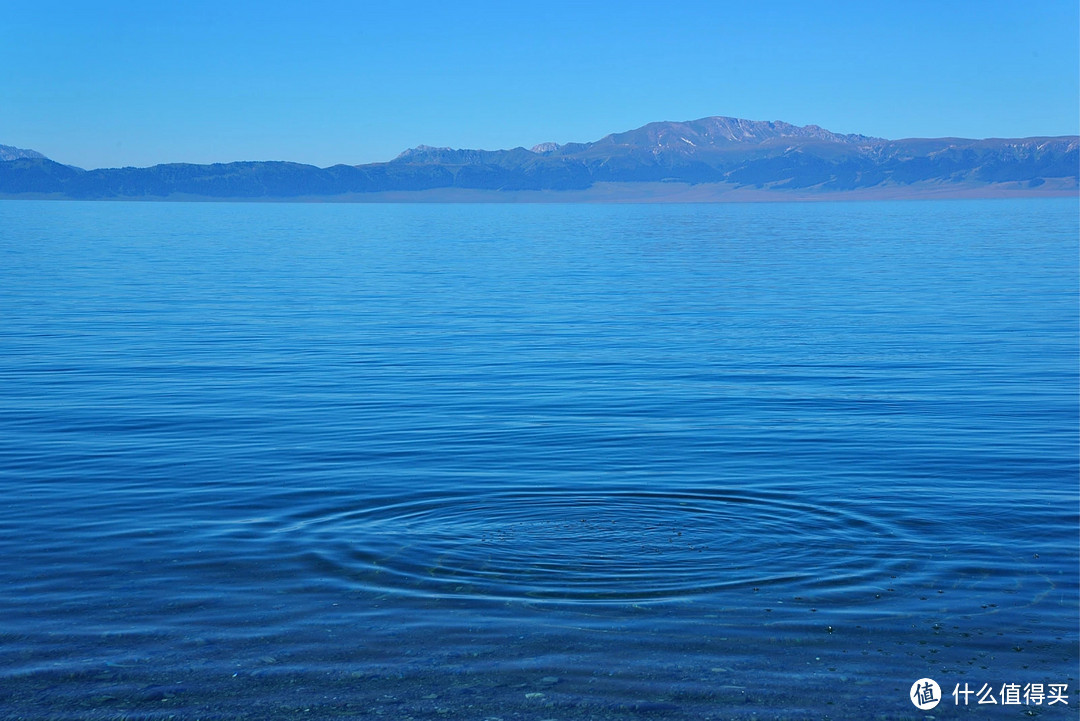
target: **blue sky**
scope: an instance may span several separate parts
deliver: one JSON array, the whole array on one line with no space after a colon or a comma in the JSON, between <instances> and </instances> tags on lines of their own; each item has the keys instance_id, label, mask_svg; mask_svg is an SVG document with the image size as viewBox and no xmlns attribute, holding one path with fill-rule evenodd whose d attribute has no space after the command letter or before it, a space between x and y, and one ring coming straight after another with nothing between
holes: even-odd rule
<instances>
[{"instance_id":1,"label":"blue sky","mask_svg":"<svg viewBox=\"0 0 1080 721\"><path fill-rule=\"evenodd\" d=\"M382 161L415 144L493 149L547 142L587 141L658 120L685 120L714 115L785 121L892 138L925 136L1000 137L1077 134L1080 123L1080 13L1076 0L792 2L489 2L242 2L187 0L183 2L0 2L0 143L36 149L59 161L89 168L162 163L282 159L321 165Z\"/></svg>"}]
</instances>

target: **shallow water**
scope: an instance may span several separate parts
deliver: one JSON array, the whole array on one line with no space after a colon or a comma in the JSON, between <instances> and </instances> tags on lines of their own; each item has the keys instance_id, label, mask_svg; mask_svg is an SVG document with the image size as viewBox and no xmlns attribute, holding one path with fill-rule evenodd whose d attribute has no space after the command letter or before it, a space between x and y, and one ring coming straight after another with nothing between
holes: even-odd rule
<instances>
[{"instance_id":1,"label":"shallow water","mask_svg":"<svg viewBox=\"0 0 1080 721\"><path fill-rule=\"evenodd\" d=\"M1078 218L1076 200L685 206L479 206L0 202L0 559L0 718L325 718L682 719L922 717L907 696L915 679L936 678L946 698L934 713L1075 719L1078 707ZM958 705L951 692L961 685L1066 684L1068 704Z\"/></svg>"}]
</instances>

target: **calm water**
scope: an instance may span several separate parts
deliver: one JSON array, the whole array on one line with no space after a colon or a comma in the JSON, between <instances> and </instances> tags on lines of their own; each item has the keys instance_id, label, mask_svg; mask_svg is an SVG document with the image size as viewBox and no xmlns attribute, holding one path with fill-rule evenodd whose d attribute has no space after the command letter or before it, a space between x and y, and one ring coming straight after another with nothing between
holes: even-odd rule
<instances>
[{"instance_id":1,"label":"calm water","mask_svg":"<svg viewBox=\"0 0 1080 721\"><path fill-rule=\"evenodd\" d=\"M193 718L581 719L922 718L907 696L915 679L933 677L946 695L936 717L1078 717L1078 208L1076 200L688 206L424 206L0 202L0 718ZM1067 684L1067 704L956 707L954 686Z\"/></svg>"}]
</instances>

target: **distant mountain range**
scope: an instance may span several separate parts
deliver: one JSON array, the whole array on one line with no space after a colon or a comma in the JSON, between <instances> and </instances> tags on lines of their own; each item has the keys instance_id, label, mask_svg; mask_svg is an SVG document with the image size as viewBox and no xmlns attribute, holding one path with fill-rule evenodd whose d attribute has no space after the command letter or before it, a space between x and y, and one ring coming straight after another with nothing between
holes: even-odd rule
<instances>
[{"instance_id":1,"label":"distant mountain range","mask_svg":"<svg viewBox=\"0 0 1080 721\"><path fill-rule=\"evenodd\" d=\"M953 138L890 140L860 135L834 133L819 127L721 117L712 117L688 122L659 122L585 143L555 144L491 151L417 146L388 162L323 168L288 162L237 162L211 165L165 164L151 167L85 170L57 163L33 151L0 145L0 196L79 199L416 200L679 200L800 199L820 197L877 197L1035 195L1076 195L1080 173L1080 136L977 140Z\"/></svg>"}]
</instances>

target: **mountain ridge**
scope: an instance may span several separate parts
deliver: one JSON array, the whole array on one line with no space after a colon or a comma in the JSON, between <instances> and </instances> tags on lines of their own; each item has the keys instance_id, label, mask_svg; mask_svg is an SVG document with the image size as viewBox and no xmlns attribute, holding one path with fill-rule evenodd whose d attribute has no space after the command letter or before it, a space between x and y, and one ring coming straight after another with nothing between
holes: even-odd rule
<instances>
[{"instance_id":1,"label":"mountain ridge","mask_svg":"<svg viewBox=\"0 0 1080 721\"><path fill-rule=\"evenodd\" d=\"M778 200L793 192L827 194L931 184L963 188L965 193L1007 189L1061 194L1077 186L1080 173L1080 136L975 139L953 138L914 138L891 140L858 134L838 134L815 125L797 126L781 121L757 121L713 115L699 120L656 122L584 143L551 143L497 150L459 149L418 145L385 162L326 167L279 161L248 161L203 165L172 163L143 168L79 169L57 163L35 152L0 146L13 157L0 156L0 196L95 199L336 199L391 192L408 201L408 193L446 190L509 194L535 191L554 194L645 183L666 183L715 186L716 192L747 189L774 194Z\"/></svg>"},{"instance_id":2,"label":"mountain ridge","mask_svg":"<svg viewBox=\"0 0 1080 721\"><path fill-rule=\"evenodd\" d=\"M42 154L33 150L23 149L12 146L0 145L0 161L7 161L27 158L31 159L36 158L40 159L46 157Z\"/></svg>"}]
</instances>

